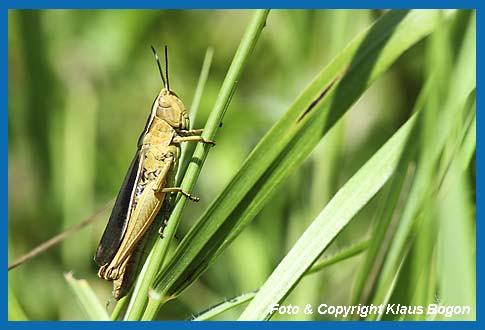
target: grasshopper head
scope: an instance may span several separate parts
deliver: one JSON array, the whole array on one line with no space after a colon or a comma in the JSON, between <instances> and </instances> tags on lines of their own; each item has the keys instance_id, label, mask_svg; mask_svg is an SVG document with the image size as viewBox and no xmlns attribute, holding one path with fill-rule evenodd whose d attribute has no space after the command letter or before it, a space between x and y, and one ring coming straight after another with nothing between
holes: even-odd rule
<instances>
[{"instance_id":1,"label":"grasshopper head","mask_svg":"<svg viewBox=\"0 0 485 330\"><path fill-rule=\"evenodd\" d=\"M153 110L156 110L155 115L159 118L163 120L175 129L184 130L189 129L189 117L181 100L170 88L168 70L168 53L167 46L165 46L165 70L166 76L164 77L158 56L153 46L151 46L152 51L153 51L164 87L160 92L155 102Z\"/></svg>"},{"instance_id":2,"label":"grasshopper head","mask_svg":"<svg viewBox=\"0 0 485 330\"><path fill-rule=\"evenodd\" d=\"M176 129L185 130L189 128L189 118L184 106L180 99L173 91L163 88L160 93L157 99L156 103L157 107L156 112L156 116L166 122L171 126Z\"/></svg>"}]
</instances>

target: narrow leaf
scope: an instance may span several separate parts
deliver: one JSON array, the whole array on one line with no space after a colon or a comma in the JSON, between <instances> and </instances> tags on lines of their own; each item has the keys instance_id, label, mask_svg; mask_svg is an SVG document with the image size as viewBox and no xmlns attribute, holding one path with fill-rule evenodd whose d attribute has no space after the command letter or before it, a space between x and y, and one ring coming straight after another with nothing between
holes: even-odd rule
<instances>
[{"instance_id":1,"label":"narrow leaf","mask_svg":"<svg viewBox=\"0 0 485 330\"><path fill-rule=\"evenodd\" d=\"M415 120L415 115L354 175L338 192L310 225L270 276L256 296L241 316L239 320L263 320L270 317L270 308L284 299L298 282L306 271L338 234L350 221L359 210L381 189L393 172L395 168L407 139L409 133L413 127Z\"/></svg>"},{"instance_id":2,"label":"narrow leaf","mask_svg":"<svg viewBox=\"0 0 485 330\"><path fill-rule=\"evenodd\" d=\"M99 320L97 321L109 320L109 317L104 306L100 303L96 296L94 292L91 288L86 280L82 279L75 279L72 273L66 273L64 276L74 293L78 301L88 316L90 320Z\"/></svg>"}]
</instances>

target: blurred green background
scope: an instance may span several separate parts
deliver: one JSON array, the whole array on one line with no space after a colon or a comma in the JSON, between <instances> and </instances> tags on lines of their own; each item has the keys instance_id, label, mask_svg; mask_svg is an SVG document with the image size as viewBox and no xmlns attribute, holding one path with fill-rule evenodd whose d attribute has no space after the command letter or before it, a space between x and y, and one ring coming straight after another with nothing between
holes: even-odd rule
<instances>
[{"instance_id":1,"label":"blurred green background","mask_svg":"<svg viewBox=\"0 0 485 330\"><path fill-rule=\"evenodd\" d=\"M202 128L214 102L228 67L251 15L249 10L11 10L9 14L8 50L9 54L9 133L9 262L56 234L88 217L116 196L134 152L153 100L162 86L150 46L154 45L162 54L163 44L169 45L170 84L189 109L207 47L215 49L212 66L194 127ZM426 75L425 43L421 42L405 54L385 76L381 77L314 151L311 157L284 185L254 221L198 282L162 310L160 319L185 319L227 298L256 289L261 285L298 237L336 191L392 134L408 117ZM244 73L216 138L217 146L211 150L194 192L202 201L186 208L177 236L181 238L195 220L235 173L242 162L262 137L316 74L355 36L383 13L370 10L275 10L270 13L267 24ZM86 319L63 277L64 272L72 271L75 277L87 279L102 302L109 300L112 285L96 277L97 267L92 258L109 215L109 209L94 224L70 237L62 243L9 273L10 303L17 302L30 320ZM346 304L360 257L356 257L305 278L287 300L295 304L322 302L329 304ZM380 199L380 193L358 216L332 246L331 253L365 238ZM242 310L236 309L224 315L224 319L235 319Z\"/></svg>"}]
</instances>

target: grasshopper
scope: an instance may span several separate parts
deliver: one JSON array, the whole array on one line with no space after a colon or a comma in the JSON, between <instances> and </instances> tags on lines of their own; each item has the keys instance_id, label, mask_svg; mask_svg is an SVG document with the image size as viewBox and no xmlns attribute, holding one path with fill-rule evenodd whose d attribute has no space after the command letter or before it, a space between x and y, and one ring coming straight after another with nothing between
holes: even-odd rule
<instances>
[{"instance_id":1,"label":"grasshopper","mask_svg":"<svg viewBox=\"0 0 485 330\"><path fill-rule=\"evenodd\" d=\"M180 193L191 200L196 202L200 200L178 187L174 187L180 151L180 143L185 142L201 142L207 144L214 145L213 141L201 137L202 129L190 130L188 113L179 97L170 89L168 71L168 61L167 46L165 46L165 78L156 52L152 45L153 51L163 83L163 87L154 101L147 123L138 141L136 154L132 161L119 192L107 225L96 251L94 259L99 266L98 277L113 282L113 296L117 301L129 292L136 276L135 265L140 260L143 246L146 242L146 234L163 205L167 206L169 202L169 194ZM162 226L159 231L161 236Z\"/></svg>"}]
</instances>

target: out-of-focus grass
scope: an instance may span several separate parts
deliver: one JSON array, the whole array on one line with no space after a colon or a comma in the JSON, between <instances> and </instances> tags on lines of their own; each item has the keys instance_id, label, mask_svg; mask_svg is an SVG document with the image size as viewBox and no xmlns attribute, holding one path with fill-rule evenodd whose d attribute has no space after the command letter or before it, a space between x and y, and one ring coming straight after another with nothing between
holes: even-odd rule
<instances>
[{"instance_id":1,"label":"out-of-focus grass","mask_svg":"<svg viewBox=\"0 0 485 330\"><path fill-rule=\"evenodd\" d=\"M207 47L215 49L212 66L194 127L202 127L212 107L229 64L252 11L221 10L217 11L49 10L45 11L9 11L9 261L72 224L81 221L117 194L151 104L160 87L160 80L149 46L169 44L171 85L189 108ZM386 75L377 80L313 152L310 157L278 190L252 223L224 252L198 281L159 312L159 319L183 319L223 300L261 286L324 204L406 120L427 75L435 65L449 69L458 62L460 50L465 47L468 58L474 54L475 36L464 32L474 30L474 11L459 11L434 34L405 53ZM383 13L379 11L344 11L276 10L271 12L264 33L248 63L217 136L217 144L207 159L194 193L202 198L200 203L187 206L177 236L182 237L234 174L249 153L313 77L356 35ZM475 186L473 162L463 169L462 164L439 169L451 178L443 182L456 185L424 206L446 205L450 211L422 213L418 220L425 233L416 237L415 244L402 262L391 300L409 303L437 299L444 304L463 303L474 304L474 266ZM76 278L86 278L102 303L110 298L111 285L96 278L96 269L92 256L105 224L101 221L91 228L77 234L64 243L9 273L9 302L28 319L82 319L86 317L79 305L61 303L73 298L62 273L72 270ZM285 300L294 304L321 303L347 305L351 303L352 285L364 259L354 258L304 278ZM379 193L329 247L330 252L360 241L380 222L375 216L387 199L385 193ZM473 158L474 143L463 143L465 157L460 146L446 143L444 159ZM466 279L467 291L460 297L451 284L455 278ZM430 121L441 115L439 103L430 101ZM239 307L220 315L224 319L237 319L243 310ZM474 138L459 125L454 135L473 142ZM446 91L451 72L442 72L440 90ZM421 151L433 147L430 140L421 137L417 143ZM376 282L376 295L389 289L384 278ZM450 233L459 235L452 248L448 245ZM422 128L433 137L438 125ZM464 110L462 97L456 97L457 106ZM396 274L393 270L380 272L384 277ZM299 318L323 319L316 314ZM472 106L461 113L476 113ZM430 268L422 268L431 257ZM20 313L8 317L23 318ZM458 268L453 259L461 262Z\"/></svg>"}]
</instances>

